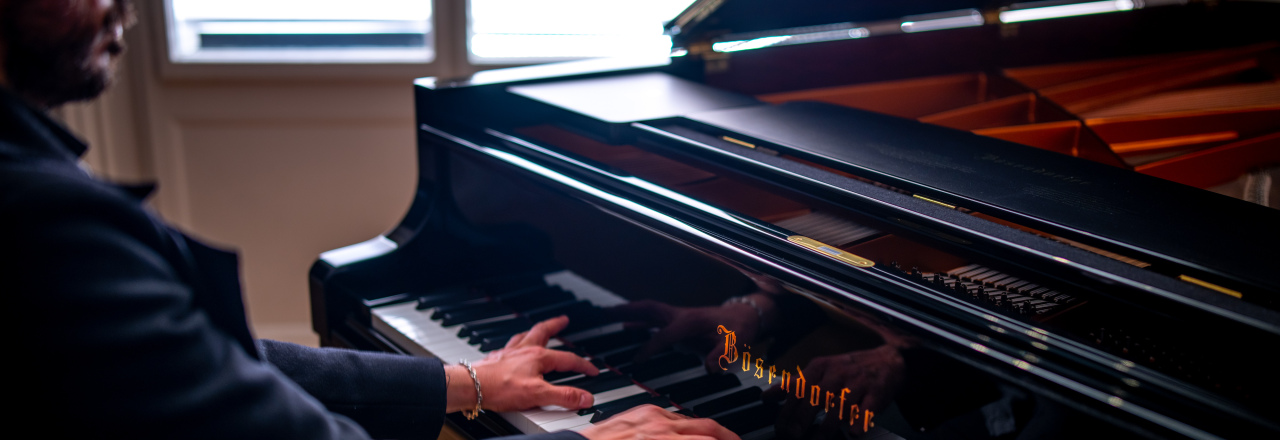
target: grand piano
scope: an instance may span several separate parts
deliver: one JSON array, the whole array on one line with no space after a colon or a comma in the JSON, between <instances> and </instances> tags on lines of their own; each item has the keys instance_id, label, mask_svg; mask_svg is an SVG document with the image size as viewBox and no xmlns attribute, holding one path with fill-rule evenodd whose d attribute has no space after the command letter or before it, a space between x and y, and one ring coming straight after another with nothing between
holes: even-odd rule
<instances>
[{"instance_id":1,"label":"grand piano","mask_svg":"<svg viewBox=\"0 0 1280 440\"><path fill-rule=\"evenodd\" d=\"M455 359L478 359L536 321L565 313L572 323L551 345L587 356L608 372L599 379L550 374L547 379L586 388L596 395L597 408L576 412L547 408L449 422L471 438L582 428L642 402L717 420L745 438L1133 438L1277 438L1280 434L1280 369L1272 362L1280 341L1280 216L1275 189L1280 153L1280 4L1244 1L926 2L701 0L667 24L673 56L655 60L607 59L498 70L459 79L422 78L415 82L420 179L413 203L400 225L381 236L322 254L309 273L314 327L324 345ZM682 311L711 311L694 323L644 319L635 310ZM651 344L656 331L675 344Z\"/></svg>"}]
</instances>

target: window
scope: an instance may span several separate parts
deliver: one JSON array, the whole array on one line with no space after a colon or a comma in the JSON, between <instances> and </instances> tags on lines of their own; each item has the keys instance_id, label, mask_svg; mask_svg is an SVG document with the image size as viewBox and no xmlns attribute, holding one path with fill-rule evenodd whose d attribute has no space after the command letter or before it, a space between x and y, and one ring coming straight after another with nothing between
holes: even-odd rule
<instances>
[{"instance_id":1,"label":"window","mask_svg":"<svg viewBox=\"0 0 1280 440\"><path fill-rule=\"evenodd\" d=\"M693 0L469 0L469 60L476 64L543 62L578 58L635 55L665 55L671 51L671 39L663 34L662 25L687 7Z\"/></svg>"},{"instance_id":2,"label":"window","mask_svg":"<svg viewBox=\"0 0 1280 440\"><path fill-rule=\"evenodd\" d=\"M178 63L429 63L435 60L436 44L455 44L456 53L466 53L468 64L522 64L595 57L635 55L665 55L671 51L670 39L662 33L662 24L691 4L693 0L360 0L166 0L171 62ZM468 12L464 40L460 29L457 38L437 38L433 17L434 6Z\"/></svg>"},{"instance_id":3,"label":"window","mask_svg":"<svg viewBox=\"0 0 1280 440\"><path fill-rule=\"evenodd\" d=\"M182 63L219 62L258 63L424 63L434 60L431 1L421 0L217 0L169 0L167 9L171 61Z\"/></svg>"}]
</instances>

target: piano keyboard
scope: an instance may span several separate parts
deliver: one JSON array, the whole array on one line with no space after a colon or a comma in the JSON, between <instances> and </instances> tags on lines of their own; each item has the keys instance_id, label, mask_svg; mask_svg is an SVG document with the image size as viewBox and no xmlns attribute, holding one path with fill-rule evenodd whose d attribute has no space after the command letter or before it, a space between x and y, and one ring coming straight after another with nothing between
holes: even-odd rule
<instances>
[{"instance_id":1,"label":"piano keyboard","mask_svg":"<svg viewBox=\"0 0 1280 440\"><path fill-rule=\"evenodd\" d=\"M651 334L647 330L623 328L621 323L602 322L598 308L621 304L626 300L568 271L546 274L539 283L510 290L490 289L482 295L463 289L425 296L421 300L372 308L372 327L412 354L438 357L449 363L460 359L476 361L503 342L529 322L549 318L566 312L570 318L570 327L547 345L552 348L574 351L601 367L601 374L595 377L569 373L549 373L546 378L553 383L574 386L590 391L595 399L593 408L578 411L552 406L499 414L522 433L529 434L567 430L580 430L626 409L648 403L686 414L713 418L747 440L772 440L779 406L761 402L762 387L756 386L757 379L739 369L731 369L732 374L711 375L706 372L702 355L671 350L634 363L634 354ZM532 294L563 299L556 304L544 305L522 299ZM460 336L465 333L472 336L489 329L491 339ZM882 428L869 433L896 438ZM514 304L517 310L503 310L498 305Z\"/></svg>"}]
</instances>

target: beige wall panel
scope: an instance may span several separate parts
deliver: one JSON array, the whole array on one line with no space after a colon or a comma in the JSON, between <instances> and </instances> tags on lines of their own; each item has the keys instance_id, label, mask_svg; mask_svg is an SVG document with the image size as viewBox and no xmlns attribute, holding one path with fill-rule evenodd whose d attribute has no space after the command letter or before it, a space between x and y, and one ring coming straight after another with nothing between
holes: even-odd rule
<instances>
[{"instance_id":1,"label":"beige wall panel","mask_svg":"<svg viewBox=\"0 0 1280 440\"><path fill-rule=\"evenodd\" d=\"M259 336L292 339L291 335L308 333L309 321L307 270L321 252L363 241L390 230L405 214L416 186L416 152L411 120L406 113L395 120L317 120L309 118L294 120L274 120L246 108L242 119L190 121L177 124L182 161L172 175L184 180L186 206L189 210L189 231L213 244L234 248L240 252L246 305ZM218 101L211 96L201 103Z\"/></svg>"}]
</instances>

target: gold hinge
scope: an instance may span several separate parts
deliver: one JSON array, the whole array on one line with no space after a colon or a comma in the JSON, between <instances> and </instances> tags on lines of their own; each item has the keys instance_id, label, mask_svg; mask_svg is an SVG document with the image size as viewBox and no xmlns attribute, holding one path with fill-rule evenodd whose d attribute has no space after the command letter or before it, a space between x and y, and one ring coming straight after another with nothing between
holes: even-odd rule
<instances>
[{"instance_id":1,"label":"gold hinge","mask_svg":"<svg viewBox=\"0 0 1280 440\"><path fill-rule=\"evenodd\" d=\"M727 136L722 136L722 139L729 142L742 146L753 149L758 148L754 144Z\"/></svg>"},{"instance_id":2,"label":"gold hinge","mask_svg":"<svg viewBox=\"0 0 1280 440\"><path fill-rule=\"evenodd\" d=\"M916 194L912 197L916 198L946 207L952 209L956 209L956 206L932 199Z\"/></svg>"},{"instance_id":3,"label":"gold hinge","mask_svg":"<svg viewBox=\"0 0 1280 440\"><path fill-rule=\"evenodd\" d=\"M1178 279L1203 287L1237 298L1242 298L1242 293L1238 291L1230 289L1185 275L1180 275Z\"/></svg>"},{"instance_id":4,"label":"gold hinge","mask_svg":"<svg viewBox=\"0 0 1280 440\"><path fill-rule=\"evenodd\" d=\"M867 268L875 265L872 261L805 236L794 235L787 238L790 241L811 250L826 256L856 267Z\"/></svg>"}]
</instances>

